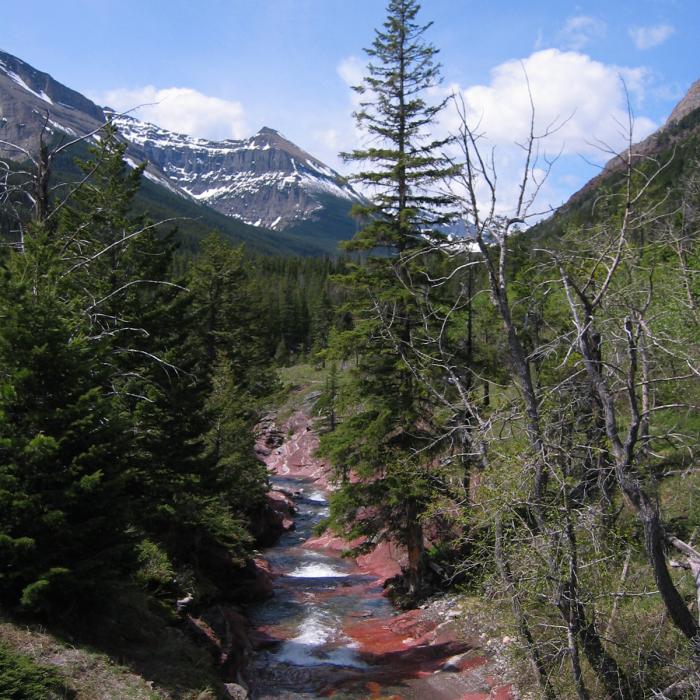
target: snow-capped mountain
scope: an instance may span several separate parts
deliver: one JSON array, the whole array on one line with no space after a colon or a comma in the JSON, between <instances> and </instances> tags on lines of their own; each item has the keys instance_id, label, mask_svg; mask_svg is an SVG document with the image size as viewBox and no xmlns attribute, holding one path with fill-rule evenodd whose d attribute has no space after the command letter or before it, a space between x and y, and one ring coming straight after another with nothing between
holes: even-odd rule
<instances>
[{"instance_id":1,"label":"snow-capped mountain","mask_svg":"<svg viewBox=\"0 0 700 700\"><path fill-rule=\"evenodd\" d=\"M361 200L361 196L334 171L271 128L264 127L254 136L245 140L213 141L175 133L101 107L18 58L0 51L0 139L31 152L37 149L42 130L57 137L70 138L90 134L111 118L128 144L127 159L132 166L147 160L146 177L183 198L211 208L225 215L258 227L308 236L322 236L335 241L351 237L356 227L349 215L352 204ZM0 156L21 160L21 152L0 143Z\"/></svg>"},{"instance_id":2,"label":"snow-capped mountain","mask_svg":"<svg viewBox=\"0 0 700 700\"><path fill-rule=\"evenodd\" d=\"M51 76L36 69L12 55L0 51L0 139L30 151L35 149L42 128L52 131L58 130L70 136L87 134L104 123L105 116L101 108L80 94L55 81ZM0 144L0 154L17 158L18 152Z\"/></svg>"},{"instance_id":3,"label":"snow-capped mountain","mask_svg":"<svg viewBox=\"0 0 700 700\"><path fill-rule=\"evenodd\" d=\"M329 198L344 200L348 209L361 198L348 184L343 182L340 175L272 129L264 126L252 139L213 141L175 133L130 117L114 115L113 120L122 135L130 143L129 153L139 161L148 160L152 170L172 187L228 216L238 218L252 225L281 230L295 223L322 217Z\"/></svg>"}]
</instances>

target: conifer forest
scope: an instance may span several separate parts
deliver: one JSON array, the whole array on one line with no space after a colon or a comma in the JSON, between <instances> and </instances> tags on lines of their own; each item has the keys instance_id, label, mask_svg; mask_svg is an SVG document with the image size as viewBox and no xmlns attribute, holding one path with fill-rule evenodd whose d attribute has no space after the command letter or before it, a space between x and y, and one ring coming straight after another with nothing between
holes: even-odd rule
<instances>
[{"instance_id":1,"label":"conifer forest","mask_svg":"<svg viewBox=\"0 0 700 700\"><path fill-rule=\"evenodd\" d=\"M630 107L625 148L609 154L607 167L561 208L551 209L542 198L558 159L543 144L565 121L539 126L535 92L521 118L526 136L504 174L479 120L460 95L437 91L443 80L438 30L417 0L387 0L384 21L374 30L352 104L360 144L344 153L355 231L334 248L304 249L307 239L289 233L257 239L217 229L215 217L181 216L157 191L147 160L134 164L122 122L110 117L89 133L57 134L47 113L33 147L16 145L0 122L0 499L0 699L311 698L667 700L700 698L700 102L639 144Z\"/></svg>"}]
</instances>

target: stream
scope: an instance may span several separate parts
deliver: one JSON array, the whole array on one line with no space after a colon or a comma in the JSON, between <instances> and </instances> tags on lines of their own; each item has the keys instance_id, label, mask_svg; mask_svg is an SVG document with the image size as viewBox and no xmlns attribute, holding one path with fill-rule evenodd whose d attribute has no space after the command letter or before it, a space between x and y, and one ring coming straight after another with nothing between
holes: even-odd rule
<instances>
[{"instance_id":1,"label":"stream","mask_svg":"<svg viewBox=\"0 0 700 700\"><path fill-rule=\"evenodd\" d=\"M485 652L478 631L465 628L457 597L436 599L422 609L398 613L383 594L383 581L399 571L402 553L388 543L379 545L373 554L354 560L341 557L345 542L331 536L313 537L314 526L328 514L328 466L315 456L318 440L308 415L300 409L278 428L270 421L258 440L259 454L269 468L271 485L277 496L292 495L295 504L294 529L285 532L276 544L262 553L273 577L273 597L248 609L256 651L246 669L252 697L257 700L311 700L322 698L345 700L512 700L510 686L500 681L494 661Z\"/></svg>"},{"instance_id":2,"label":"stream","mask_svg":"<svg viewBox=\"0 0 700 700\"><path fill-rule=\"evenodd\" d=\"M255 697L264 700L268 698L316 698L331 695L336 698L367 698L368 690L364 683L354 693L351 686L370 669L370 664L360 656L358 643L343 631L348 620L390 616L394 611L382 592L381 583L371 576L361 573L353 562L343 558L336 551L320 552L303 546L312 535L313 526L329 513L326 494L308 480L301 478L272 477L274 489L296 494L295 501L298 510L295 520L295 529L284 534L277 544L263 553L275 574L273 598L249 611L251 620L256 628L272 638L284 640L258 653L249 673L255 684ZM345 690L337 691L338 685L349 685Z\"/></svg>"}]
</instances>

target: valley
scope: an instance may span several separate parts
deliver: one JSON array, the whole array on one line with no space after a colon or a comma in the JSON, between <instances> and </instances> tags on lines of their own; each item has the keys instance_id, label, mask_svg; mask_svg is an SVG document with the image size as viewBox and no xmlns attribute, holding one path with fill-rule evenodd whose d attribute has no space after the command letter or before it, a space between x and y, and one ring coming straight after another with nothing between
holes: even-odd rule
<instances>
[{"instance_id":1,"label":"valley","mask_svg":"<svg viewBox=\"0 0 700 700\"><path fill-rule=\"evenodd\" d=\"M312 535L315 526L328 512L329 465L314 457L317 442L307 408L298 410L278 430L272 425L266 429L288 436L280 446L269 450L266 462L273 475L272 485L295 500L294 527L272 548L263 553L274 577L274 598L250 609L253 644L259 648L246 671L254 698L303 698L330 697L347 700L370 697L386 697L416 700L430 696L442 700L467 696L472 700L510 700L509 685L497 682L494 664L484 656L485 635L456 624L462 601L456 596L442 598L419 610L397 614L387 599L382 584L401 571L402 548L386 547L369 557L342 558L343 549L350 545L339 538Z\"/></svg>"},{"instance_id":2,"label":"valley","mask_svg":"<svg viewBox=\"0 0 700 700\"><path fill-rule=\"evenodd\" d=\"M81 4L81 12L47 2L27 20L25 5L3 7L0 60L0 700L698 700L700 694L700 81L693 63L678 57L694 50L700 9L685 2L570 8L554 3L486 5L423 0L277 2L172 4L123 2L116 5Z\"/></svg>"}]
</instances>

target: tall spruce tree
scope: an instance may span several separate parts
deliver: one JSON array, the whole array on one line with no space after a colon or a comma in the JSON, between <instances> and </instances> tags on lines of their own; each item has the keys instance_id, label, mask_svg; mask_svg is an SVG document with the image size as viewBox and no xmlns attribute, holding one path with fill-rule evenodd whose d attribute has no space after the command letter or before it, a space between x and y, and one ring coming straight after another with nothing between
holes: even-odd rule
<instances>
[{"instance_id":1,"label":"tall spruce tree","mask_svg":"<svg viewBox=\"0 0 700 700\"><path fill-rule=\"evenodd\" d=\"M367 223L346 248L382 253L356 268L345 278L350 287L361 290L353 306L355 347L361 349L356 376L357 413L325 438L322 448L334 461L342 477L352 468L359 479L346 481L333 501L332 523L341 528L369 535L372 542L384 535L403 543L408 550L407 589L412 597L420 592L428 570L422 522L429 505L435 470L429 446L430 410L404 359L412 351L420 317L412 287L416 261L433 240L442 238L440 227L451 220L451 196L439 192L439 183L453 171L442 150L449 140L434 138L431 132L445 103L428 104L426 93L440 82L440 67L436 60L437 50L423 36L431 25L417 22L420 5L414 0L390 0L386 19L367 52L369 60L367 77L354 89L364 97L354 117L373 145L343 155L347 161L362 165L353 179L371 191L371 201L354 209ZM364 339L357 341L358 329L364 330ZM374 517L366 517L368 505Z\"/></svg>"},{"instance_id":2,"label":"tall spruce tree","mask_svg":"<svg viewBox=\"0 0 700 700\"><path fill-rule=\"evenodd\" d=\"M432 23L423 25L415 22L421 5L415 0L390 0L387 10L387 18L370 48L364 50L370 58L364 82L352 88L363 97L359 109L354 114L358 127L367 134L373 145L342 154L347 162L363 164L363 168L351 179L373 190L370 204L357 206L355 212L370 221L356 236L348 247L364 249L387 247L401 252L418 243L427 235L452 219L449 207L453 199L432 189L453 171L449 161L440 151L450 139L434 139L430 131L446 102L430 105L424 98L428 90L440 84L440 65L436 61L437 49L425 40L424 35Z\"/></svg>"}]
</instances>

